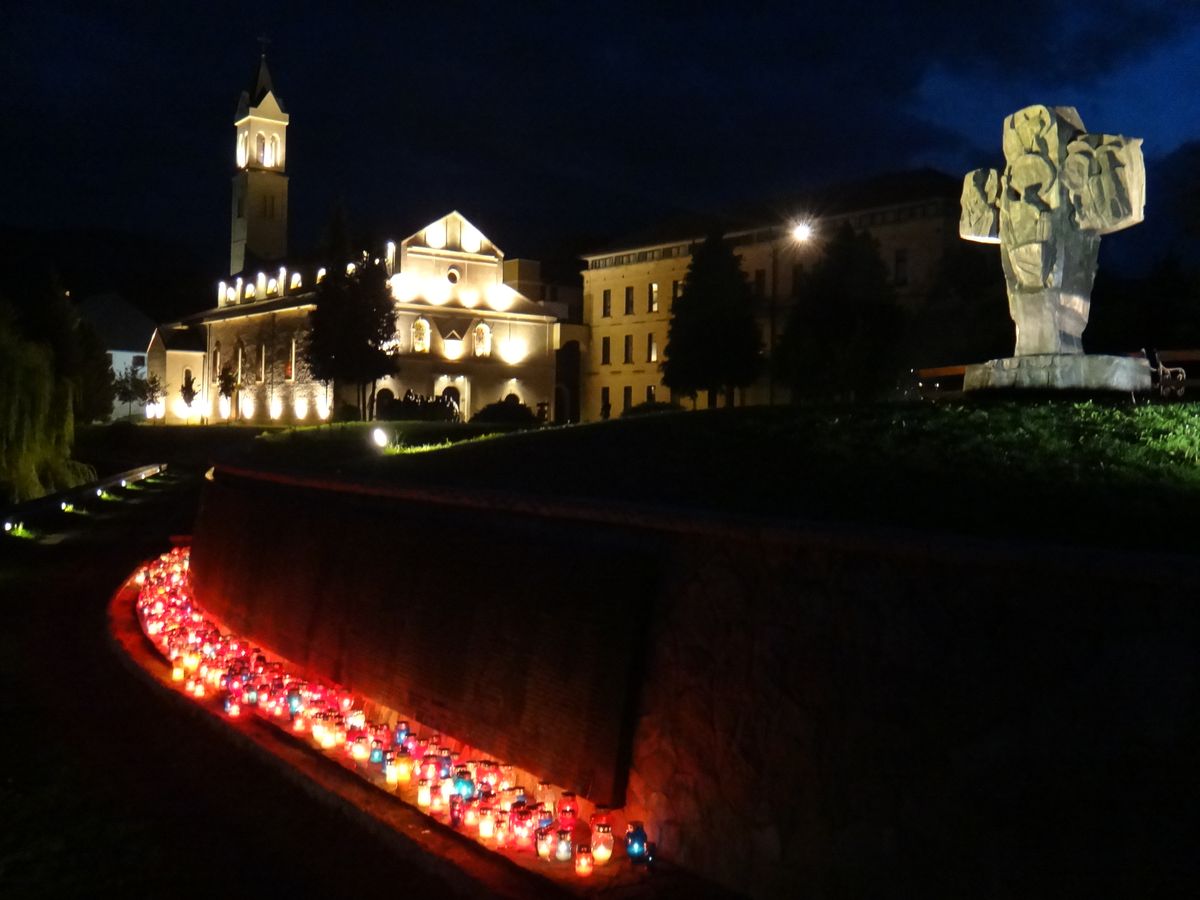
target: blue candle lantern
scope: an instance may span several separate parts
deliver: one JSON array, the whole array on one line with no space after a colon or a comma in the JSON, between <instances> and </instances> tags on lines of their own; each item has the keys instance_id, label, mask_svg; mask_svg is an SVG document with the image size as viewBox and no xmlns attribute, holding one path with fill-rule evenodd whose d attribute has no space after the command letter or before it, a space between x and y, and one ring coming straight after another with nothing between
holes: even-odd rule
<instances>
[{"instance_id":1,"label":"blue candle lantern","mask_svg":"<svg viewBox=\"0 0 1200 900\"><path fill-rule=\"evenodd\" d=\"M258 685L247 685L243 694L246 705L255 706L258 702Z\"/></svg>"},{"instance_id":2,"label":"blue candle lantern","mask_svg":"<svg viewBox=\"0 0 1200 900\"><path fill-rule=\"evenodd\" d=\"M573 854L572 833L570 829L562 828L557 831L554 858L562 862L571 861Z\"/></svg>"},{"instance_id":3,"label":"blue candle lantern","mask_svg":"<svg viewBox=\"0 0 1200 900\"><path fill-rule=\"evenodd\" d=\"M371 746L368 762L375 765L381 765L384 761L384 752L379 741L373 739Z\"/></svg>"},{"instance_id":4,"label":"blue candle lantern","mask_svg":"<svg viewBox=\"0 0 1200 900\"><path fill-rule=\"evenodd\" d=\"M409 734L409 723L405 720L400 720L397 724L394 733L394 743L398 746L405 745Z\"/></svg>"},{"instance_id":5,"label":"blue candle lantern","mask_svg":"<svg viewBox=\"0 0 1200 900\"><path fill-rule=\"evenodd\" d=\"M451 778L454 773L454 766L451 751L447 748L443 748L440 753L438 764L438 771L439 775L442 779Z\"/></svg>"},{"instance_id":6,"label":"blue candle lantern","mask_svg":"<svg viewBox=\"0 0 1200 900\"><path fill-rule=\"evenodd\" d=\"M465 766L460 766L457 770L455 775L454 784L455 793L464 800L469 801L474 797L475 791L475 785L471 778L469 768Z\"/></svg>"},{"instance_id":7,"label":"blue candle lantern","mask_svg":"<svg viewBox=\"0 0 1200 900\"><path fill-rule=\"evenodd\" d=\"M556 816L552 808L544 805L539 807L538 818L538 823L539 829L550 829L556 820Z\"/></svg>"},{"instance_id":8,"label":"blue candle lantern","mask_svg":"<svg viewBox=\"0 0 1200 900\"><path fill-rule=\"evenodd\" d=\"M303 701L299 690L293 688L287 692L287 704L289 712L293 716L299 713L302 708Z\"/></svg>"},{"instance_id":9,"label":"blue candle lantern","mask_svg":"<svg viewBox=\"0 0 1200 900\"><path fill-rule=\"evenodd\" d=\"M633 864L642 864L647 862L648 845L647 837L642 821L631 821L627 826L625 841L626 853Z\"/></svg>"}]
</instances>

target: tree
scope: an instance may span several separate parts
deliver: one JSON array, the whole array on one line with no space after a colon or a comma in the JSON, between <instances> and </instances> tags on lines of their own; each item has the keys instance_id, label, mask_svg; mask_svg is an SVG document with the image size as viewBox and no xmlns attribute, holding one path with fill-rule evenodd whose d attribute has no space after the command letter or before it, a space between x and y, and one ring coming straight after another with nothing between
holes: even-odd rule
<instances>
[{"instance_id":1,"label":"tree","mask_svg":"<svg viewBox=\"0 0 1200 900\"><path fill-rule=\"evenodd\" d=\"M237 378L230 365L227 363L222 366L217 378L218 390L219 396L225 399L229 405L230 411L230 421L233 417L233 398L238 385Z\"/></svg>"},{"instance_id":2,"label":"tree","mask_svg":"<svg viewBox=\"0 0 1200 900\"><path fill-rule=\"evenodd\" d=\"M190 370L187 370L179 391L181 397L185 406L190 408L196 397L198 392L195 386L195 379Z\"/></svg>"},{"instance_id":3,"label":"tree","mask_svg":"<svg viewBox=\"0 0 1200 900\"><path fill-rule=\"evenodd\" d=\"M142 377L138 368L128 365L116 378L114 384L116 399L127 406L127 416L132 415L132 404L138 402L145 402L147 395L147 381Z\"/></svg>"},{"instance_id":4,"label":"tree","mask_svg":"<svg viewBox=\"0 0 1200 900\"><path fill-rule=\"evenodd\" d=\"M312 376L323 383L337 382L355 385L359 419L370 419L376 381L397 371L393 349L396 327L395 305L387 282L386 268L364 254L349 273L335 265L317 288L314 310L309 315L309 329L304 345L304 355Z\"/></svg>"},{"instance_id":5,"label":"tree","mask_svg":"<svg viewBox=\"0 0 1200 900\"><path fill-rule=\"evenodd\" d=\"M147 406L155 406L162 400L165 394L165 390L161 381L157 375L153 373L149 373L145 380L145 399Z\"/></svg>"},{"instance_id":6,"label":"tree","mask_svg":"<svg viewBox=\"0 0 1200 900\"><path fill-rule=\"evenodd\" d=\"M720 235L712 235L693 254L678 298L673 303L662 369L664 382L672 391L694 397L699 390L725 391L727 405L732 405L735 388L746 387L754 381L762 367L762 344L752 307L752 293L736 255Z\"/></svg>"},{"instance_id":7,"label":"tree","mask_svg":"<svg viewBox=\"0 0 1200 900\"><path fill-rule=\"evenodd\" d=\"M846 223L831 238L822 257L802 279L772 362L776 375L791 386L794 401L808 397L859 400L874 398L894 384L898 373L903 316L875 239L865 232L857 232Z\"/></svg>"},{"instance_id":8,"label":"tree","mask_svg":"<svg viewBox=\"0 0 1200 900\"><path fill-rule=\"evenodd\" d=\"M79 388L75 395L75 416L77 421L84 423L106 420L111 416L115 392L114 376L109 356L100 335L90 323L81 319L77 327L80 355Z\"/></svg>"}]
</instances>

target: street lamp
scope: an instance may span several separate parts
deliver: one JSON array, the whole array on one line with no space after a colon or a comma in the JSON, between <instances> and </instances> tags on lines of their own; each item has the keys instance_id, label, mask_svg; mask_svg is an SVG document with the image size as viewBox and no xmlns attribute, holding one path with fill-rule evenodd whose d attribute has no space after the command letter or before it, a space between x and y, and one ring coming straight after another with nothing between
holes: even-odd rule
<instances>
[{"instance_id":1,"label":"street lamp","mask_svg":"<svg viewBox=\"0 0 1200 900\"><path fill-rule=\"evenodd\" d=\"M778 263L779 253L782 242L777 239L772 241L771 250L772 282L769 303L769 331L768 350L772 355L775 349L778 287ZM791 240L790 246L795 247L809 242L814 237L814 230L811 220L794 220L787 232ZM774 378L769 365L767 370L768 392L768 405L774 405Z\"/></svg>"}]
</instances>

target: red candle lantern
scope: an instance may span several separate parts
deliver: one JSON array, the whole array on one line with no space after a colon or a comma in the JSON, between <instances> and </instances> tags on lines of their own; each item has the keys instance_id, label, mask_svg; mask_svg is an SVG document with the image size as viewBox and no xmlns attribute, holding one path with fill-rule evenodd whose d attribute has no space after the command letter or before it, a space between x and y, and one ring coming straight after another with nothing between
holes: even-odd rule
<instances>
[{"instance_id":1,"label":"red candle lantern","mask_svg":"<svg viewBox=\"0 0 1200 900\"><path fill-rule=\"evenodd\" d=\"M566 829L572 829L576 823L578 816L579 809L576 795L572 792L563 792L559 800L557 809L560 826Z\"/></svg>"},{"instance_id":2,"label":"red candle lantern","mask_svg":"<svg viewBox=\"0 0 1200 900\"><path fill-rule=\"evenodd\" d=\"M576 848L575 857L575 871L577 876L582 877L587 877L591 876L594 864L592 851L588 845L582 843Z\"/></svg>"}]
</instances>

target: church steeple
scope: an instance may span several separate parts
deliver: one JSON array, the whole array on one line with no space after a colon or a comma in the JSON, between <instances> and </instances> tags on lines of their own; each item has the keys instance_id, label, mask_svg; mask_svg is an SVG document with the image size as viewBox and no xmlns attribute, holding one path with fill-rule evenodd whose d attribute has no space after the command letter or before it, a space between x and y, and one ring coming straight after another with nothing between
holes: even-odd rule
<instances>
[{"instance_id":1,"label":"church steeple","mask_svg":"<svg viewBox=\"0 0 1200 900\"><path fill-rule=\"evenodd\" d=\"M265 263L283 258L287 251L287 215L286 130L289 118L275 92L265 56L265 46L250 88L241 93L235 117L235 158L237 170L233 180L230 273L235 275L257 263Z\"/></svg>"}]
</instances>

